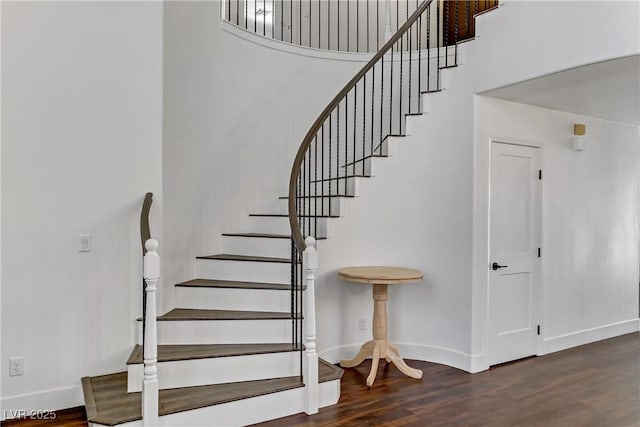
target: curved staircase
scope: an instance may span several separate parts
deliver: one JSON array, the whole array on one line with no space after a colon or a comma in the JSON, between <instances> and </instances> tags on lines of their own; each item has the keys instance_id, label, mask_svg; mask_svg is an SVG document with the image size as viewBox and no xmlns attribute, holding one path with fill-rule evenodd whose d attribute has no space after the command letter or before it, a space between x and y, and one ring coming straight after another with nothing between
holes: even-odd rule
<instances>
[{"instance_id":1,"label":"curved staircase","mask_svg":"<svg viewBox=\"0 0 640 427\"><path fill-rule=\"evenodd\" d=\"M175 285L176 308L157 317L157 347L158 425L246 425L309 410L305 386L316 379L304 368L310 366L304 345L310 342L315 352L315 341L303 336L303 324L308 313L302 314L303 300L310 297L307 287L309 276L303 277L302 252L308 247L307 236L320 240L328 238L330 221L341 216L345 198L358 197L360 180L374 176L376 159L392 155L392 142L411 133L411 117L420 117L427 109L428 97L443 93L442 74L460 63L457 43L440 43L439 1L425 0L406 12L407 19L364 67L332 101L313 124L298 151L291 174L288 194L278 197L280 211L249 214L249 230L222 234L224 253L198 256L196 260L196 278ZM138 319L140 334L126 363L126 371L82 379L88 419L92 425L143 425L143 400L141 394L146 373L142 342L144 334L143 319ZM317 405L321 407L338 403L342 369L320 359L317 371Z\"/></svg>"}]
</instances>

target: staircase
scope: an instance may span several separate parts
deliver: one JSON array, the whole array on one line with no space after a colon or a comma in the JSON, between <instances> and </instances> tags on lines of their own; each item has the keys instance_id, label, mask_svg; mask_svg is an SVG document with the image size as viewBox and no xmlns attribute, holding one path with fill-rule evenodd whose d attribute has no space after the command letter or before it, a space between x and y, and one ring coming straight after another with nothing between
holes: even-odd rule
<instances>
[{"instance_id":1,"label":"staircase","mask_svg":"<svg viewBox=\"0 0 640 427\"><path fill-rule=\"evenodd\" d=\"M281 210L249 214L249 230L222 234L223 254L197 256L196 261L196 278L175 285L176 308L157 317L157 364L153 353L144 360L142 340L156 334L154 316L145 318L153 324L152 332L144 332L144 317L138 320L139 338L126 363L126 371L81 379L90 425L146 425L144 383L158 384L157 420L150 419L150 423L169 426L222 425L245 425L302 412L313 413L316 409L309 403L310 387L317 383L316 406L321 407L336 404L340 396L341 369L323 360L317 363L317 381L307 368L315 366L315 323L313 307L313 262L307 261L303 272L302 257L315 243L309 236L321 241L329 236L329 222L343 213L344 200L358 196L360 179L373 177L375 159L391 155L392 142L411 133L410 117L420 117L427 109L428 96L442 93L442 70L457 67L459 58L457 43L450 47L432 38L431 21L441 14L433 0L425 0L406 13L407 20L333 100L313 124L299 149L291 174L288 194L277 198ZM151 236L143 234L143 243Z\"/></svg>"},{"instance_id":2,"label":"staircase","mask_svg":"<svg viewBox=\"0 0 640 427\"><path fill-rule=\"evenodd\" d=\"M301 374L301 343L292 341L293 330L299 327L300 314L291 315L290 254L290 236L273 231L287 231L287 216L282 216L263 232L225 233L223 237L225 251L232 253L197 257L196 264L198 278L175 285L176 308L158 317L157 373L159 389L159 414L162 425L233 425L248 424L304 411L304 383ZM82 379L88 419L94 425L115 425L142 421L143 348L141 343L134 346L126 363L127 371ZM320 407L334 404L339 400L342 369L321 360L318 369ZM254 227L259 228L264 216L256 215Z\"/></svg>"}]
</instances>

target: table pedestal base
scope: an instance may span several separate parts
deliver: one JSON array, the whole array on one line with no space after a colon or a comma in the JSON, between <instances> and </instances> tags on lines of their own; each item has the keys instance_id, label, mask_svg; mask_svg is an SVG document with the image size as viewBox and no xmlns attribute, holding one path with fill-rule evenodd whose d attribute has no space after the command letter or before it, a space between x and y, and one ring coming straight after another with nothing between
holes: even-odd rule
<instances>
[{"instance_id":1,"label":"table pedestal base","mask_svg":"<svg viewBox=\"0 0 640 427\"><path fill-rule=\"evenodd\" d=\"M372 356L372 363L370 373L366 380L366 385L371 387L375 380L380 359L386 359L387 363L393 363L401 372L410 377L418 379L422 379L423 371L409 367L404 361L400 355L397 347L386 340L371 340L363 344L356 356L350 360L342 360L340 363L341 367L349 368L359 365L368 357Z\"/></svg>"}]
</instances>

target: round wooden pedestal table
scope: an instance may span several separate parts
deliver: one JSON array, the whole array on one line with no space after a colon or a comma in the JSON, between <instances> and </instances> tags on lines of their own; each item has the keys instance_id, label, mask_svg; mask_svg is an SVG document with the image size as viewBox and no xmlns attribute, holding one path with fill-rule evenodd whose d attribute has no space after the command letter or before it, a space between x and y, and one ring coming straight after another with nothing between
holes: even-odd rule
<instances>
[{"instance_id":1,"label":"round wooden pedestal table","mask_svg":"<svg viewBox=\"0 0 640 427\"><path fill-rule=\"evenodd\" d=\"M383 359L394 364L401 372L410 377L418 379L422 378L422 371L408 366L401 357L397 348L387 340L387 321L386 304L388 293L388 285L415 282L420 282L423 278L422 272L412 269L396 267L368 266L370 267L350 267L339 270L339 277L346 281L373 285L373 292L374 308L372 325L373 333L373 340L364 343L356 356L350 360L341 360L340 365L346 368L357 366L370 356L372 357L372 363L370 373L366 380L367 386L371 387L375 381L379 360Z\"/></svg>"}]
</instances>

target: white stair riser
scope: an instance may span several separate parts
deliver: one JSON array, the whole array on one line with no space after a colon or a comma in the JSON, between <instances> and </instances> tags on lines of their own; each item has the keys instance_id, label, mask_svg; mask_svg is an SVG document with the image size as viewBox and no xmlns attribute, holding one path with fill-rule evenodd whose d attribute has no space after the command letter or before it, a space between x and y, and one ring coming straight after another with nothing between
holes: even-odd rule
<instances>
[{"instance_id":1,"label":"white stair riser","mask_svg":"<svg viewBox=\"0 0 640 427\"><path fill-rule=\"evenodd\" d=\"M279 290L246 289L232 288L202 288L176 287L176 307L182 308L201 309L237 310L250 311L271 311L288 312L290 309L291 299L289 291Z\"/></svg>"},{"instance_id":2,"label":"white stair riser","mask_svg":"<svg viewBox=\"0 0 640 427\"><path fill-rule=\"evenodd\" d=\"M279 234L290 234L291 230L288 221L288 217L250 217L250 228L252 232L270 233ZM317 234L313 237L320 238L324 238L328 237L328 218L317 218ZM255 279L255 281L266 281L259 279ZM270 279L266 282L272 282Z\"/></svg>"},{"instance_id":3,"label":"white stair riser","mask_svg":"<svg viewBox=\"0 0 640 427\"><path fill-rule=\"evenodd\" d=\"M249 228L251 232L275 234L283 234L290 235L291 233L288 217L281 217L249 216Z\"/></svg>"},{"instance_id":4,"label":"white stair riser","mask_svg":"<svg viewBox=\"0 0 640 427\"><path fill-rule=\"evenodd\" d=\"M341 216L342 204L343 197L319 197L317 198L309 198L299 199L299 203L304 203L304 210L306 213L310 213L314 215L335 216ZM321 194L320 186L318 186L318 193ZM314 194L316 189L311 189ZM302 210L302 205L300 205Z\"/></svg>"},{"instance_id":5,"label":"white stair riser","mask_svg":"<svg viewBox=\"0 0 640 427\"><path fill-rule=\"evenodd\" d=\"M344 199L343 197L330 197L326 194L321 198L308 198L306 202L308 205L310 202L311 211L315 213L315 205L318 204L318 213L322 212L323 215L340 216L342 215L342 210ZM281 211L286 213L288 200L287 199L281 199ZM322 194L320 185L318 185L318 193ZM313 190L315 193L315 188Z\"/></svg>"},{"instance_id":6,"label":"white stair riser","mask_svg":"<svg viewBox=\"0 0 640 427\"><path fill-rule=\"evenodd\" d=\"M324 382L319 384L319 406L320 408L336 404L339 400L341 391L340 386L341 380L339 379L331 381Z\"/></svg>"},{"instance_id":7,"label":"white stair riser","mask_svg":"<svg viewBox=\"0 0 640 427\"><path fill-rule=\"evenodd\" d=\"M263 354L199 359L164 362L158 362L158 377L160 389L164 389L255 380L299 375L300 370L299 363L299 352L282 352ZM143 370L143 364L128 365L128 392L138 392L142 390Z\"/></svg>"},{"instance_id":8,"label":"white stair riser","mask_svg":"<svg viewBox=\"0 0 640 427\"><path fill-rule=\"evenodd\" d=\"M328 195L334 195L359 196L359 180L362 178L356 177L352 177L350 178L346 178L346 188L345 185L345 179L340 179L328 181L324 181L322 184L324 188L323 190L319 185L317 192ZM344 169L342 169L340 173L344 173ZM312 191L316 192L315 187Z\"/></svg>"},{"instance_id":9,"label":"white stair riser","mask_svg":"<svg viewBox=\"0 0 640 427\"><path fill-rule=\"evenodd\" d=\"M290 257L291 251L291 239L271 238L243 237L239 236L222 236L222 242L224 253L232 254L261 256L274 257Z\"/></svg>"},{"instance_id":10,"label":"white stair riser","mask_svg":"<svg viewBox=\"0 0 640 427\"><path fill-rule=\"evenodd\" d=\"M248 261L234 261L203 259L196 259L196 273L198 278L205 279L215 279L239 281L247 281L273 283L286 283L290 282L291 266L289 263L258 262Z\"/></svg>"},{"instance_id":11,"label":"white stair riser","mask_svg":"<svg viewBox=\"0 0 640 427\"><path fill-rule=\"evenodd\" d=\"M286 342L291 340L292 323L290 319L270 319L268 320L204 320L192 321L188 320L180 321L158 321L158 344L238 344L261 343ZM137 343L141 344L142 329L141 322L138 322L138 338Z\"/></svg>"}]
</instances>

